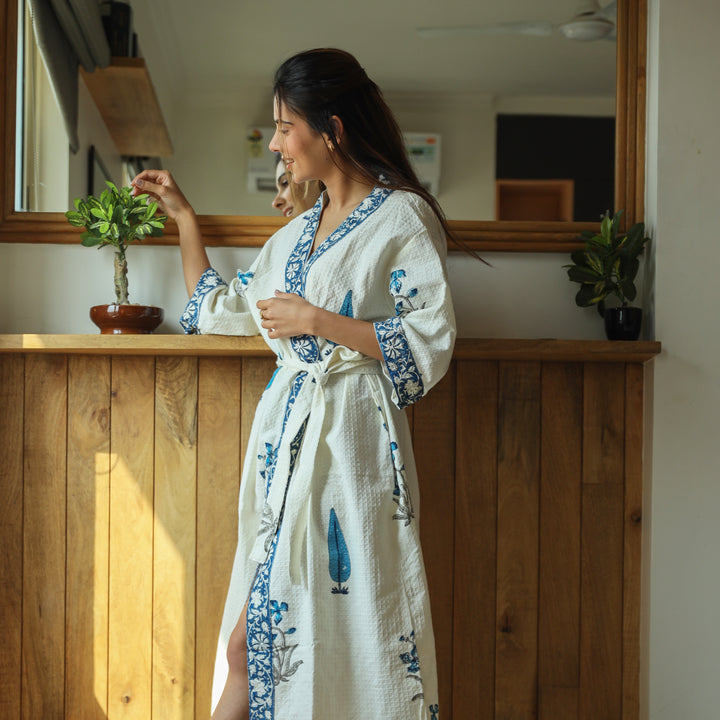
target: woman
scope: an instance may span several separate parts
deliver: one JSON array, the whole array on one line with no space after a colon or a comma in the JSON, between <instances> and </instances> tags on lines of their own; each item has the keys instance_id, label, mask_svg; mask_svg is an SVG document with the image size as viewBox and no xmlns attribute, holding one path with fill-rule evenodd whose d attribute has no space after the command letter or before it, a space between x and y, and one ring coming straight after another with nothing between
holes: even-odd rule
<instances>
[{"instance_id":1,"label":"woman","mask_svg":"<svg viewBox=\"0 0 720 720\"><path fill-rule=\"evenodd\" d=\"M439 717L434 644L426 581L420 545L417 478L404 408L419 399L447 372L456 332L445 267L446 235L442 213L414 175L405 153L401 134L378 89L350 54L328 49L304 52L287 60L276 72L274 90L275 133L269 149L281 153L296 183L319 179L326 189L311 211L291 221L268 240L251 269L226 284L209 264L193 210L166 172L146 171L134 183L154 196L178 225L186 285L191 298L181 321L188 332L246 335L260 332L278 357L278 368L258 404L240 487L238 543L217 656L215 718L296 718L306 720L377 718L434 720Z\"/></svg>"},{"instance_id":2,"label":"woman","mask_svg":"<svg viewBox=\"0 0 720 720\"><path fill-rule=\"evenodd\" d=\"M300 185L293 182L292 178L286 169L281 154L277 153L275 180L277 193L271 205L287 218L300 214L313 206L320 194L321 190L319 181L309 181Z\"/></svg>"}]
</instances>

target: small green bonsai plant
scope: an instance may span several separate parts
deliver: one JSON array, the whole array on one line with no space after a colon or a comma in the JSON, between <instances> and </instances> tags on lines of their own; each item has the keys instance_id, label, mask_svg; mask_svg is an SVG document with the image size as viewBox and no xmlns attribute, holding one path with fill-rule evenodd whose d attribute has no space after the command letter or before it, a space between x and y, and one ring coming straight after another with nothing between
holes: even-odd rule
<instances>
[{"instance_id":1,"label":"small green bonsai plant","mask_svg":"<svg viewBox=\"0 0 720 720\"><path fill-rule=\"evenodd\" d=\"M77 227L85 227L86 231L81 236L83 246L101 248L107 246L115 246L115 271L114 280L117 305L129 305L126 254L127 245L135 241L139 241L146 237L161 237L168 217L157 214L157 202L148 202L148 194L133 196L130 187L119 189L111 182L106 182L108 187L97 197L91 195L85 200L78 198L74 201L75 211L69 211L64 214L71 225Z\"/></svg>"},{"instance_id":2,"label":"small green bonsai plant","mask_svg":"<svg viewBox=\"0 0 720 720\"><path fill-rule=\"evenodd\" d=\"M623 307L627 307L636 297L635 279L639 268L639 258L649 238L645 236L644 223L635 223L625 235L619 234L619 224L623 211L619 210L612 218L608 212L601 221L600 235L587 230L582 232L577 239L584 241L584 247L571 253L572 264L565 265L569 279L582 285L575 296L575 303L581 307L595 306L601 317L605 317L606 297L615 296Z\"/></svg>"}]
</instances>

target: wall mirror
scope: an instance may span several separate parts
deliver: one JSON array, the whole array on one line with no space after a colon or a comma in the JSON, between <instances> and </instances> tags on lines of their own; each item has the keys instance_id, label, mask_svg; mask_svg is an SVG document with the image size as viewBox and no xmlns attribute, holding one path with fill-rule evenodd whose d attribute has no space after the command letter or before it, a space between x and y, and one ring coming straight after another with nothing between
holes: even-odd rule
<instances>
[{"instance_id":1,"label":"wall mirror","mask_svg":"<svg viewBox=\"0 0 720 720\"><path fill-rule=\"evenodd\" d=\"M290 5L279 23L277 6L271 14L242 6L242 21L234 18L236 3L216 3L211 9L190 1L139 3L135 11L135 29L140 36L140 52L146 59L177 151L163 163L173 172L200 215L204 233L209 245L259 245L285 221L271 213L270 196L212 206L220 190L211 193L206 207L199 187L212 185L212 166L219 161L209 148L219 131L192 129L193 111L178 105L178 97L193 97L196 118L222 112L236 120L234 142L241 143L248 126L271 124L271 100L267 89L275 66L290 53L310 46L337 45L355 53L384 91L404 130L442 133L441 113L491 113L565 112L577 94L606 114L609 100L615 113L614 176L614 207L625 208L626 223L642 219L643 211L646 0L620 0L614 5L616 28L612 41L579 42L560 37L557 25L575 15L579 0L486 0L469 9L463 2L426 3L411 14L398 7L397 21L385 4L369 2L351 23L344 8L330 8L318 1ZM470 126L455 145L456 167L468 153L466 173L453 179L453 203L444 200L442 182L439 196L456 232L477 250L565 251L581 229L597 226L595 222L496 221L487 209L492 202L471 183L486 174L471 151L487 140ZM15 93L17 80L17 0L0 0L3 114L0 120L4 162L0 179L0 241L76 243L77 237L60 212L20 212L15 209ZM468 26L501 25L512 22L514 30L535 28L541 35L468 33ZM207 170L196 160L184 162L178 151L185 145L200 144L206 139ZM241 156L236 156L237 186L247 184ZM417 28L451 28L423 38ZM172 226L158 244L178 242ZM212 17L224 22L227 37L209 23ZM424 127L407 126L421 116ZM494 174L492 150L486 153ZM219 48L219 52L201 52L208 47ZM200 58L193 58L192 49L200 50ZM446 141L442 151L454 152ZM233 156L230 144L224 156ZM580 55L588 60L580 67Z\"/></svg>"}]
</instances>

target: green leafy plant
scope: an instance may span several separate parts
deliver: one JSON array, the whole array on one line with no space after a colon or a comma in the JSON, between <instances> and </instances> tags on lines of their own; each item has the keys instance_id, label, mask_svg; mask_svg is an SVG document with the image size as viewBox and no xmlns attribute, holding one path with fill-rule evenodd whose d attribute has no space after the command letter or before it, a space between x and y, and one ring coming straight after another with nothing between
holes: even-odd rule
<instances>
[{"instance_id":1,"label":"green leafy plant","mask_svg":"<svg viewBox=\"0 0 720 720\"><path fill-rule=\"evenodd\" d=\"M645 223L635 223L626 234L621 234L618 229L623 211L619 210L613 218L607 213L602 221L599 235L591 231L584 231L576 238L584 242L584 247L571 253L572 263L564 266L571 281L579 283L581 286L575 297L576 304L581 307L596 306L600 316L604 318L606 307L605 300L610 296L617 297L622 307L627 307L636 297L635 279L639 268L639 258L649 238L645 236Z\"/></svg>"},{"instance_id":2,"label":"green leafy plant","mask_svg":"<svg viewBox=\"0 0 720 720\"><path fill-rule=\"evenodd\" d=\"M106 182L108 187L97 197L90 195L87 199L77 198L74 202L75 211L69 211L64 214L71 225L77 227L84 227L87 231L81 234L82 246L101 248L107 246L115 247L115 282L116 304L129 304L126 253L127 245L135 241L140 241L146 237L161 237L168 217L157 214L157 202L148 202L148 194L133 196L131 187L118 188L111 182Z\"/></svg>"}]
</instances>

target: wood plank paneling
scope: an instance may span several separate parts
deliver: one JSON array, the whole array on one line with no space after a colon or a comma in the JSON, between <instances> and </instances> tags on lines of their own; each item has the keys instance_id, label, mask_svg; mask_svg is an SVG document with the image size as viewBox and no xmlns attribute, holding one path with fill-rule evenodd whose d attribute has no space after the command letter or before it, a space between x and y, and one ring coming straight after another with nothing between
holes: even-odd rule
<instances>
[{"instance_id":1,"label":"wood plank paneling","mask_svg":"<svg viewBox=\"0 0 720 720\"><path fill-rule=\"evenodd\" d=\"M26 357L25 370L23 544L23 591L22 636L23 680L22 717L26 720L36 720L40 718L60 718L64 717L65 651L66 491L67 376L67 360L66 356L30 355Z\"/></svg>"},{"instance_id":2,"label":"wood plank paneling","mask_svg":"<svg viewBox=\"0 0 720 720\"><path fill-rule=\"evenodd\" d=\"M454 603L453 651L453 716L460 718L492 718L494 714L495 690L496 547L497 529L497 450L498 363L489 361L458 361L457 368L456 476Z\"/></svg>"},{"instance_id":3,"label":"wood plank paneling","mask_svg":"<svg viewBox=\"0 0 720 720\"><path fill-rule=\"evenodd\" d=\"M622 720L633 720L639 717L640 705L638 677L640 673L640 625L642 518L642 482L644 447L644 428L643 417L645 400L644 391L644 368L640 365L626 365L625 406L625 471L624 523L623 606L623 627L622 631L623 653L623 665Z\"/></svg>"},{"instance_id":4,"label":"wood plank paneling","mask_svg":"<svg viewBox=\"0 0 720 720\"><path fill-rule=\"evenodd\" d=\"M212 682L218 635L233 562L237 532L237 502L240 474L240 435L241 360L237 359L221 359L204 358L199 361L198 405L197 584L196 611L196 718L210 717Z\"/></svg>"},{"instance_id":5,"label":"wood plank paneling","mask_svg":"<svg viewBox=\"0 0 720 720\"><path fill-rule=\"evenodd\" d=\"M110 551L108 642L109 648L108 677L108 720L146 720L151 719L153 547L153 490L155 358L113 357L111 385Z\"/></svg>"},{"instance_id":6,"label":"wood plank paneling","mask_svg":"<svg viewBox=\"0 0 720 720\"><path fill-rule=\"evenodd\" d=\"M583 487L582 518L582 555L581 638L580 646L581 664L579 716L583 720L595 720L602 717L611 720L622 717L622 629L623 525L622 486L591 484Z\"/></svg>"},{"instance_id":7,"label":"wood plank paneling","mask_svg":"<svg viewBox=\"0 0 720 720\"><path fill-rule=\"evenodd\" d=\"M195 627L196 568L197 426L197 358L157 357L156 362L155 395L155 512L153 589L153 717L165 720L180 720L194 717Z\"/></svg>"},{"instance_id":8,"label":"wood plank paneling","mask_svg":"<svg viewBox=\"0 0 720 720\"><path fill-rule=\"evenodd\" d=\"M580 718L596 718L600 708L606 718L620 718L622 711L622 627L624 531L625 367L587 363L584 372L583 446L584 450L582 499L581 642Z\"/></svg>"},{"instance_id":9,"label":"wood plank paneling","mask_svg":"<svg viewBox=\"0 0 720 720\"><path fill-rule=\"evenodd\" d=\"M540 517L538 673L538 716L540 720L570 720L578 717L580 609L580 572L583 379L582 365L573 363L548 363L543 365L542 382L542 426Z\"/></svg>"},{"instance_id":10,"label":"wood plank paneling","mask_svg":"<svg viewBox=\"0 0 720 720\"><path fill-rule=\"evenodd\" d=\"M622 484L624 467L624 384L625 365L617 364L585 363L584 384L583 450L584 454L583 483Z\"/></svg>"},{"instance_id":11,"label":"wood plank paneling","mask_svg":"<svg viewBox=\"0 0 720 720\"><path fill-rule=\"evenodd\" d=\"M497 549L497 579L495 717L504 719L535 718L537 703L537 624L539 535L540 405L540 363L526 362L501 362L499 368Z\"/></svg>"},{"instance_id":12,"label":"wood plank paneling","mask_svg":"<svg viewBox=\"0 0 720 720\"><path fill-rule=\"evenodd\" d=\"M0 648L0 715L11 720L44 717L100 720L208 717L216 642L235 545L240 469L256 404L274 369L272 358L164 355L0 354L0 501L7 510L0 518L0 571L10 580L0 587L0 619L8 629ZM422 507L421 529L436 636L441 714L447 718L538 718L542 720L637 720L639 712L639 640L644 371L639 363L566 361L544 356L541 361L462 358L411 414Z\"/></svg>"},{"instance_id":13,"label":"wood plank paneling","mask_svg":"<svg viewBox=\"0 0 720 720\"><path fill-rule=\"evenodd\" d=\"M0 717L10 720L19 720L21 712L22 606L23 572L23 425L24 405L24 356L0 355L0 509L0 597L0 627L2 631L2 641L0 645Z\"/></svg>"},{"instance_id":14,"label":"wood plank paneling","mask_svg":"<svg viewBox=\"0 0 720 720\"><path fill-rule=\"evenodd\" d=\"M414 409L414 432L413 439L420 493L420 534L429 586L433 626L435 637L439 691L439 705L449 717L453 717L452 700L454 533L453 529L455 469L455 372L453 366L448 373Z\"/></svg>"},{"instance_id":15,"label":"wood plank paneling","mask_svg":"<svg viewBox=\"0 0 720 720\"><path fill-rule=\"evenodd\" d=\"M110 357L80 355L68 357L67 530L67 566L66 575L68 604L66 618L66 717L81 720L105 720L107 716L107 651L109 558L110 404Z\"/></svg>"}]
</instances>

